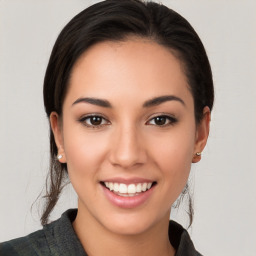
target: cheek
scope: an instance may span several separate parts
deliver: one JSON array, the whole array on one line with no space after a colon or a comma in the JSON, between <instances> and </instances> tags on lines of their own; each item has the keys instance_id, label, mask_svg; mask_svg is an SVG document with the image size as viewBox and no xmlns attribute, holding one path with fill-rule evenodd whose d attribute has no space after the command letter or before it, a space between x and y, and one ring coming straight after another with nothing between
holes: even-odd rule
<instances>
[{"instance_id":1,"label":"cheek","mask_svg":"<svg viewBox=\"0 0 256 256\"><path fill-rule=\"evenodd\" d=\"M191 165L191 150L189 147L185 148L180 145L176 146L173 144L170 146L169 144L167 147L159 149L156 153L157 164L162 172L166 179L166 182L175 184L176 185L172 187L177 187L178 183L182 187L186 184L188 176L190 171Z\"/></svg>"},{"instance_id":2,"label":"cheek","mask_svg":"<svg viewBox=\"0 0 256 256\"><path fill-rule=\"evenodd\" d=\"M77 176L85 176L94 175L104 159L105 154L106 150L106 146L104 145L104 141L106 141L106 135L98 133L85 133L85 128L81 126L82 127L76 126L72 126L67 124L64 131L64 148L67 162L68 170L69 174L71 175L75 174Z\"/></svg>"},{"instance_id":3,"label":"cheek","mask_svg":"<svg viewBox=\"0 0 256 256\"><path fill-rule=\"evenodd\" d=\"M99 135L85 133L83 127L73 129L73 127L65 130L69 132L64 133L64 148L66 157L67 165L68 172L70 181L80 199L88 198L86 199L92 206L97 200L97 190L95 187L99 181L98 174L104 160L106 150L106 146L104 144L104 139L102 135L98 134Z\"/></svg>"},{"instance_id":4,"label":"cheek","mask_svg":"<svg viewBox=\"0 0 256 256\"><path fill-rule=\"evenodd\" d=\"M150 143L155 156L155 159L159 159L159 164L161 163L162 166L170 167L174 166L178 169L178 167L182 168L188 165L190 166L192 158L194 148L195 140L194 129L188 130L190 129L181 129L177 128L177 129L165 134L166 135L150 137L151 142Z\"/></svg>"},{"instance_id":5,"label":"cheek","mask_svg":"<svg viewBox=\"0 0 256 256\"><path fill-rule=\"evenodd\" d=\"M188 129L184 129L184 131L181 129L169 133L164 136L155 136L155 138L152 138L151 145L158 145L153 147L152 146L151 155L155 157L153 157L155 164L161 172L164 178L165 186L166 191L172 192L173 199L176 200L176 197L180 194L184 187L187 181L190 172L195 140L194 130L193 128L189 132Z\"/></svg>"}]
</instances>

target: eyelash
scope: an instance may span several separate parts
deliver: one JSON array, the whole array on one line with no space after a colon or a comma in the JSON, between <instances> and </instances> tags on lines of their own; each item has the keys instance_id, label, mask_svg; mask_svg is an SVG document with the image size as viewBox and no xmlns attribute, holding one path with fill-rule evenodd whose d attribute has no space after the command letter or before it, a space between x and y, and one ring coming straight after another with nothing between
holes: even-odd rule
<instances>
[{"instance_id":1,"label":"eyelash","mask_svg":"<svg viewBox=\"0 0 256 256\"><path fill-rule=\"evenodd\" d=\"M110 120L109 122L107 119L100 115L96 114L93 114L82 117L80 120L79 118L79 122L83 123L86 126L93 129L98 129L110 124ZM163 114L162 115L158 115L152 118L148 121L147 120L146 125L154 125L160 127L165 127L170 126L175 124L178 120L172 116L171 116ZM157 125L155 121L159 118L163 118L164 120L164 124L161 124ZM98 121L101 123L97 125L93 124L92 125L93 118L99 118L100 120ZM149 123L152 122L154 120L155 122L155 124ZM90 124L87 123L88 119L90 122ZM103 125L102 122L102 121L104 121Z\"/></svg>"},{"instance_id":2,"label":"eyelash","mask_svg":"<svg viewBox=\"0 0 256 256\"><path fill-rule=\"evenodd\" d=\"M95 129L102 128L102 127L107 125L111 123L107 120L107 119L100 115L96 114L93 114L85 116L80 119L79 118L79 122L83 123L86 126L90 128ZM93 125L92 122L91 122L93 118L100 118L101 122L99 125ZM90 124L86 123L87 119L88 120L90 121ZM102 123L103 119L105 123L103 125Z\"/></svg>"},{"instance_id":3,"label":"eyelash","mask_svg":"<svg viewBox=\"0 0 256 256\"><path fill-rule=\"evenodd\" d=\"M146 124L151 125L155 125L159 127L165 127L173 125L176 123L177 123L178 120L174 117L169 115L161 114L163 115L158 115L150 119ZM165 121L164 124L160 124L158 125L154 124L150 124L150 122L154 120L156 121L157 118L164 118ZM165 122L168 121L168 123Z\"/></svg>"}]
</instances>

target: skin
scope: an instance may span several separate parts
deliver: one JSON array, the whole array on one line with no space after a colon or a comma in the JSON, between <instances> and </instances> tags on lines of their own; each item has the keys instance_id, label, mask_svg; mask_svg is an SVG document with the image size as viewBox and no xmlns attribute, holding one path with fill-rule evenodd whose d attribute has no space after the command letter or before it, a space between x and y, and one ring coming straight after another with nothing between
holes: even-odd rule
<instances>
[{"instance_id":1,"label":"skin","mask_svg":"<svg viewBox=\"0 0 256 256\"><path fill-rule=\"evenodd\" d=\"M209 132L210 112L208 107L204 107L204 116L200 124L196 124L194 114L194 102L185 76L179 60L166 48L148 40L135 38L131 38L123 42L107 42L99 43L93 46L83 54L74 66L68 90L63 105L62 119L54 112L49 116L59 153L63 156L59 161L63 163L67 163L69 176L72 184L78 195L78 214L73 226L82 244L89 255L174 255L175 251L169 242L168 235L168 225L171 206L182 191L187 181L192 163L200 161L200 156L195 156L196 152L201 152L205 146ZM157 183L152 193L146 202L137 207L126 209L114 205L105 197L100 181L115 178L132 178L137 177L151 180ZM107 100L111 104L112 108L99 106L86 102L73 103L83 97L89 97ZM146 107L142 105L153 98L167 95L172 95L181 100L169 100L153 106ZM105 117L100 125L91 127L90 118L84 119L88 114L96 114ZM171 116L170 120L166 119L163 125L159 125L154 118L162 115Z\"/></svg>"}]
</instances>

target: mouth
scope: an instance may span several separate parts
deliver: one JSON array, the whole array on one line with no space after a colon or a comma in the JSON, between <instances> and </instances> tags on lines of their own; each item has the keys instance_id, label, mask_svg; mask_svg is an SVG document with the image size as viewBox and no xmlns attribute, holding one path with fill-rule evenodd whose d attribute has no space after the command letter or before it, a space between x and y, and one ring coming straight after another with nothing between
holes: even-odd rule
<instances>
[{"instance_id":1,"label":"mouth","mask_svg":"<svg viewBox=\"0 0 256 256\"><path fill-rule=\"evenodd\" d=\"M134 197L143 194L149 190L150 190L158 183L156 182L151 182L133 183L127 184L115 182L106 181L102 181L99 183L111 192L119 196L124 197Z\"/></svg>"}]
</instances>

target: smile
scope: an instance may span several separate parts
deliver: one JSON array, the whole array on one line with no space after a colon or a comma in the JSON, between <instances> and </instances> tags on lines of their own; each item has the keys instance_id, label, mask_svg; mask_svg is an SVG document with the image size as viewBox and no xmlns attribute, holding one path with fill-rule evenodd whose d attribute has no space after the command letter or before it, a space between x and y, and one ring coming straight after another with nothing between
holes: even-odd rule
<instances>
[{"instance_id":1,"label":"smile","mask_svg":"<svg viewBox=\"0 0 256 256\"><path fill-rule=\"evenodd\" d=\"M142 183L132 184L128 184L109 182L103 182L104 186L110 190L111 191L120 196L126 197L130 197L138 195L143 192L147 191L148 190L152 187L154 183L151 182L147 183L146 182Z\"/></svg>"},{"instance_id":2,"label":"smile","mask_svg":"<svg viewBox=\"0 0 256 256\"><path fill-rule=\"evenodd\" d=\"M128 179L123 178L119 177L115 177L104 181L100 181L100 184L103 189L103 193L108 201L113 205L117 207L129 209L138 207L143 206L147 202L148 202L154 193L157 183L156 181L137 177L135 177Z\"/></svg>"}]
</instances>

